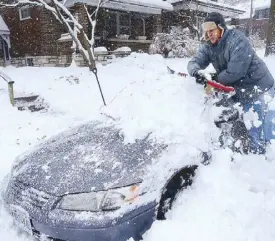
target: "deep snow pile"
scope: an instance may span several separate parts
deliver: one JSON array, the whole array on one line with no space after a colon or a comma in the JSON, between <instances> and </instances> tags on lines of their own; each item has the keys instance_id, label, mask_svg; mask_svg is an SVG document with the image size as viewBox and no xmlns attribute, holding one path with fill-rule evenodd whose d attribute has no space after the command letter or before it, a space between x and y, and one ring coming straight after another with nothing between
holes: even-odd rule
<instances>
[{"instance_id":1,"label":"deep snow pile","mask_svg":"<svg viewBox=\"0 0 275 241\"><path fill-rule=\"evenodd\" d=\"M48 112L31 113L27 111L21 112L10 106L7 93L6 83L0 81L0 104L1 108L0 129L0 161L0 181L8 173L14 159L17 155L54 134L85 120L106 118L111 116L117 120L118 124L123 130L127 141L132 141L137 137L142 137L149 132L153 133L152 137L156 137L170 143L182 145L172 157L177 163L183 155L197 147L207 149L209 144L209 136L215 136L219 131L213 125L213 116L204 105L204 95L202 86L195 84L192 78L184 78L174 75L169 75L166 68L167 64L179 71L186 71L187 59L179 59L167 60L158 55L133 54L127 58L119 59L107 66L99 66L99 76L104 94L108 105L104 108L94 76L85 68L2 68L15 82L15 95L39 94L49 105ZM161 222L155 222L152 228L145 235L145 241L178 240L217 240L221 241L230 240L262 240L269 241L274 240L275 206L275 166L272 157L275 152L275 147L268 151L271 158L267 161L257 156L250 156L244 157L235 155L234 162L230 162L232 154L229 150L214 151L213 163L209 166L200 168L193 186L180 195L173 209L168 215L168 220ZM0 219L0 230L1 240L6 241L16 240L20 241L31 240L24 235L18 235L17 230L12 226L10 218L1 208ZM159 176L165 173L164 166L159 166L157 171ZM270 68L274 59L266 59Z\"/></svg>"}]
</instances>

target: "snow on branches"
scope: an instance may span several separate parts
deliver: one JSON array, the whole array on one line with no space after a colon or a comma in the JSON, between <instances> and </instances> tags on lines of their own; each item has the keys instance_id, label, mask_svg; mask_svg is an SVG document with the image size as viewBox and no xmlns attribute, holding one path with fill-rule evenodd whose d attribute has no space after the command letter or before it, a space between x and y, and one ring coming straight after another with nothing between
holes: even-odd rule
<instances>
[{"instance_id":1,"label":"snow on branches","mask_svg":"<svg viewBox=\"0 0 275 241\"><path fill-rule=\"evenodd\" d=\"M151 54L161 54L165 56L166 57L189 57L193 56L197 49L199 45L199 41L195 40L190 36L190 32L188 28L177 27L176 26L172 27L170 33L158 33L154 36L152 44L150 45L149 52Z\"/></svg>"},{"instance_id":2,"label":"snow on branches","mask_svg":"<svg viewBox=\"0 0 275 241\"><path fill-rule=\"evenodd\" d=\"M90 40L87 35L83 29L83 27L78 21L77 16L74 16L66 6L67 0L60 1L58 0L13 0L8 3L3 3L0 5L10 7L15 7L18 5L25 5L27 4L41 6L48 10L57 18L59 22L65 26L73 41L75 46L79 51L84 59L88 64L90 70L94 70L96 67L95 62L95 58L93 49L94 45L94 34L95 30L98 11L102 5L109 0L99 0L96 8L94 12L90 14L84 3L85 10L89 20L92 26L92 35Z\"/></svg>"}]
</instances>

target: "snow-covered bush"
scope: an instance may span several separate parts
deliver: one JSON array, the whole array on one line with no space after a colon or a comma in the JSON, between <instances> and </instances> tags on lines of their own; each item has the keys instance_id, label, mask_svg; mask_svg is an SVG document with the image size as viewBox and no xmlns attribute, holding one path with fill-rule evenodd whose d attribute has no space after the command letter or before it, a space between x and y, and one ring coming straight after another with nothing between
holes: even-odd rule
<instances>
[{"instance_id":1,"label":"snow-covered bush","mask_svg":"<svg viewBox=\"0 0 275 241\"><path fill-rule=\"evenodd\" d=\"M153 41L149 48L149 53L152 54L161 54L165 56L166 57L179 57L181 58L186 57L190 57L194 55L199 45L199 41L194 39L191 37L189 29L187 28L178 27L174 26L173 28L172 26L170 33L158 33L154 36Z\"/></svg>"}]
</instances>

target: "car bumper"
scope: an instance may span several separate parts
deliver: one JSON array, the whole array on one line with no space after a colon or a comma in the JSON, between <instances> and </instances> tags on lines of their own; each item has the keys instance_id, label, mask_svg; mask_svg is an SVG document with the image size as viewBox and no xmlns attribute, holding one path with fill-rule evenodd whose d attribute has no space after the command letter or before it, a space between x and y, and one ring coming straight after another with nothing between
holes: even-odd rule
<instances>
[{"instance_id":1,"label":"car bumper","mask_svg":"<svg viewBox=\"0 0 275 241\"><path fill-rule=\"evenodd\" d=\"M41 238L43 236L60 240L73 241L119 241L125 241L131 238L135 240L139 240L144 233L150 228L155 218L156 203L151 203L144 206L142 206L120 217L115 219L111 223L109 218L97 220L89 220L90 225L85 225L85 227L74 220L59 223L52 220L45 223L41 223L34 218L31 218L31 223L33 231L33 235L38 238Z\"/></svg>"}]
</instances>

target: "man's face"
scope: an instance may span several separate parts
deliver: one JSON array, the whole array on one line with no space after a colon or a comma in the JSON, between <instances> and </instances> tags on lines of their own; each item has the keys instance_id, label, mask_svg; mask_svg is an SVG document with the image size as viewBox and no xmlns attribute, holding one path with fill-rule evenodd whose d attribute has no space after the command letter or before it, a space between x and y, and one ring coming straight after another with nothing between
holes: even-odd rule
<instances>
[{"instance_id":1,"label":"man's face","mask_svg":"<svg viewBox=\"0 0 275 241\"><path fill-rule=\"evenodd\" d=\"M208 37L212 44L214 44L218 43L219 39L220 41L221 35L221 30L220 28L217 28L210 30L206 32Z\"/></svg>"}]
</instances>

